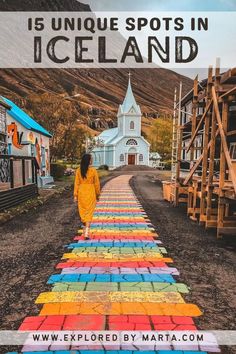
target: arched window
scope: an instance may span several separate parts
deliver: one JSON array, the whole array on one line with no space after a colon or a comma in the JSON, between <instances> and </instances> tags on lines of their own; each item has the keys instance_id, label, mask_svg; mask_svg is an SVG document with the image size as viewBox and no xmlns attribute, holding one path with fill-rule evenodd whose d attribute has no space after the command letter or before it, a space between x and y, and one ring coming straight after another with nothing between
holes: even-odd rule
<instances>
[{"instance_id":1,"label":"arched window","mask_svg":"<svg viewBox=\"0 0 236 354\"><path fill-rule=\"evenodd\" d=\"M130 130L134 130L135 127L134 122L135 121L131 121L130 124Z\"/></svg>"},{"instance_id":2,"label":"arched window","mask_svg":"<svg viewBox=\"0 0 236 354\"><path fill-rule=\"evenodd\" d=\"M126 145L131 146L137 146L138 144L136 140L134 139L129 139L126 144Z\"/></svg>"},{"instance_id":3,"label":"arched window","mask_svg":"<svg viewBox=\"0 0 236 354\"><path fill-rule=\"evenodd\" d=\"M121 154L120 157L120 162L124 162L124 154Z\"/></svg>"},{"instance_id":4,"label":"arched window","mask_svg":"<svg viewBox=\"0 0 236 354\"><path fill-rule=\"evenodd\" d=\"M144 158L143 159L143 154L140 154L139 157L139 162L143 162Z\"/></svg>"}]
</instances>

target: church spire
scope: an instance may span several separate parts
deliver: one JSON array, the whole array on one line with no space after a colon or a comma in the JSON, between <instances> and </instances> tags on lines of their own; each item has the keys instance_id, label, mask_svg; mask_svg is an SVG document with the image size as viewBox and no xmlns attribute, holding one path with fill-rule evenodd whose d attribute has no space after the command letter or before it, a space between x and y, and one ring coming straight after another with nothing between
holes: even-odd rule
<instances>
[{"instance_id":1,"label":"church spire","mask_svg":"<svg viewBox=\"0 0 236 354\"><path fill-rule=\"evenodd\" d=\"M125 98L123 104L121 105L121 109L123 114L129 113L132 108L135 110L135 113L141 114L141 111L139 106L136 102L132 89L131 80L131 73L129 73L129 77L128 86Z\"/></svg>"}]
</instances>

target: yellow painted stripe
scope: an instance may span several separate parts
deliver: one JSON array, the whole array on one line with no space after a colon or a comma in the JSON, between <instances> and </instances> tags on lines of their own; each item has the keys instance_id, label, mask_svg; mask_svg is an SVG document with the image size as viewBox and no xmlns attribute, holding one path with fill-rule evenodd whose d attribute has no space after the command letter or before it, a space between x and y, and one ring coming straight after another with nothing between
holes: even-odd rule
<instances>
[{"instance_id":1,"label":"yellow painted stripe","mask_svg":"<svg viewBox=\"0 0 236 354\"><path fill-rule=\"evenodd\" d=\"M163 255L159 253L154 253L156 254L150 253L129 254L123 254L103 253L95 253L97 252L91 253L87 252L85 253L67 253L63 255L63 259L74 259L72 260L81 259L85 260L90 259L100 260L106 261L104 260L112 261L121 260L126 261L130 260L131 261L136 260L140 261L141 260L146 260L150 261L155 260L163 260Z\"/></svg>"},{"instance_id":2,"label":"yellow painted stripe","mask_svg":"<svg viewBox=\"0 0 236 354\"><path fill-rule=\"evenodd\" d=\"M87 255L81 257L80 254L69 253L65 253L67 254L64 254L62 259L67 259L79 261L84 262L113 262L111 261L118 262L123 262L136 261L138 262L143 261L147 261L151 262L160 261L167 263L171 263L174 261L170 258L164 258L160 253L158 257L157 256L153 257L154 256L149 257L143 256L139 258L136 255L132 257L125 257L125 255L122 255L118 257L114 256L116 255L111 255L111 258L97 257L99 256L91 257L87 257Z\"/></svg>"},{"instance_id":3,"label":"yellow painted stripe","mask_svg":"<svg viewBox=\"0 0 236 354\"><path fill-rule=\"evenodd\" d=\"M200 316L202 313L196 305L192 304L176 304L168 303L164 304L156 303L132 303L126 302L116 303L98 303L100 302L92 303L79 302L75 303L61 303L45 304L42 309L40 313L41 316L48 315L77 315L82 314L93 315L97 314L104 315L149 315L172 316L182 316L193 317Z\"/></svg>"},{"instance_id":4,"label":"yellow painted stripe","mask_svg":"<svg viewBox=\"0 0 236 354\"><path fill-rule=\"evenodd\" d=\"M36 301L37 304L44 303L50 303L89 302L109 303L110 302L142 302L165 303L185 303L184 298L177 292L121 292L91 292L93 291L85 292L67 291L65 292L48 292L40 294Z\"/></svg>"}]
</instances>

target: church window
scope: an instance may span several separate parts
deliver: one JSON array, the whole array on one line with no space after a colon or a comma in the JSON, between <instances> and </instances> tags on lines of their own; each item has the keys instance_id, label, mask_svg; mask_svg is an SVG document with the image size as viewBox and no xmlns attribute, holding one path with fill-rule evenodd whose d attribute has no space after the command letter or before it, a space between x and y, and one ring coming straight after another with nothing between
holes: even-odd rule
<instances>
[{"instance_id":1,"label":"church window","mask_svg":"<svg viewBox=\"0 0 236 354\"><path fill-rule=\"evenodd\" d=\"M139 157L139 161L142 162L143 162L144 158L143 159L143 154L140 154Z\"/></svg>"},{"instance_id":2,"label":"church window","mask_svg":"<svg viewBox=\"0 0 236 354\"><path fill-rule=\"evenodd\" d=\"M124 162L124 154L121 154L120 157L120 162Z\"/></svg>"},{"instance_id":3,"label":"church window","mask_svg":"<svg viewBox=\"0 0 236 354\"><path fill-rule=\"evenodd\" d=\"M131 121L130 124L130 130L134 130L135 127L134 122L135 121Z\"/></svg>"},{"instance_id":4,"label":"church window","mask_svg":"<svg viewBox=\"0 0 236 354\"><path fill-rule=\"evenodd\" d=\"M134 139L129 139L126 144L126 145L131 146L137 146L138 144L136 140Z\"/></svg>"}]
</instances>

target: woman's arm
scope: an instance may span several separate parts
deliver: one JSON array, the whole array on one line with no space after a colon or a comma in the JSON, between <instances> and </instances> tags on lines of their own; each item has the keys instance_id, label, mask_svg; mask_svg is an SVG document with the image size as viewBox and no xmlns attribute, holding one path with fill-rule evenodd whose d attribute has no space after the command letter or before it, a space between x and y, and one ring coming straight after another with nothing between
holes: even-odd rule
<instances>
[{"instance_id":1,"label":"woman's arm","mask_svg":"<svg viewBox=\"0 0 236 354\"><path fill-rule=\"evenodd\" d=\"M79 169L77 169L75 178L74 187L74 199L76 202L78 198L78 194L79 180Z\"/></svg>"},{"instance_id":2,"label":"woman's arm","mask_svg":"<svg viewBox=\"0 0 236 354\"><path fill-rule=\"evenodd\" d=\"M95 186L95 190L97 198L100 196L100 184L99 177L97 171L98 170L94 170L94 180L95 180L94 182Z\"/></svg>"}]
</instances>

